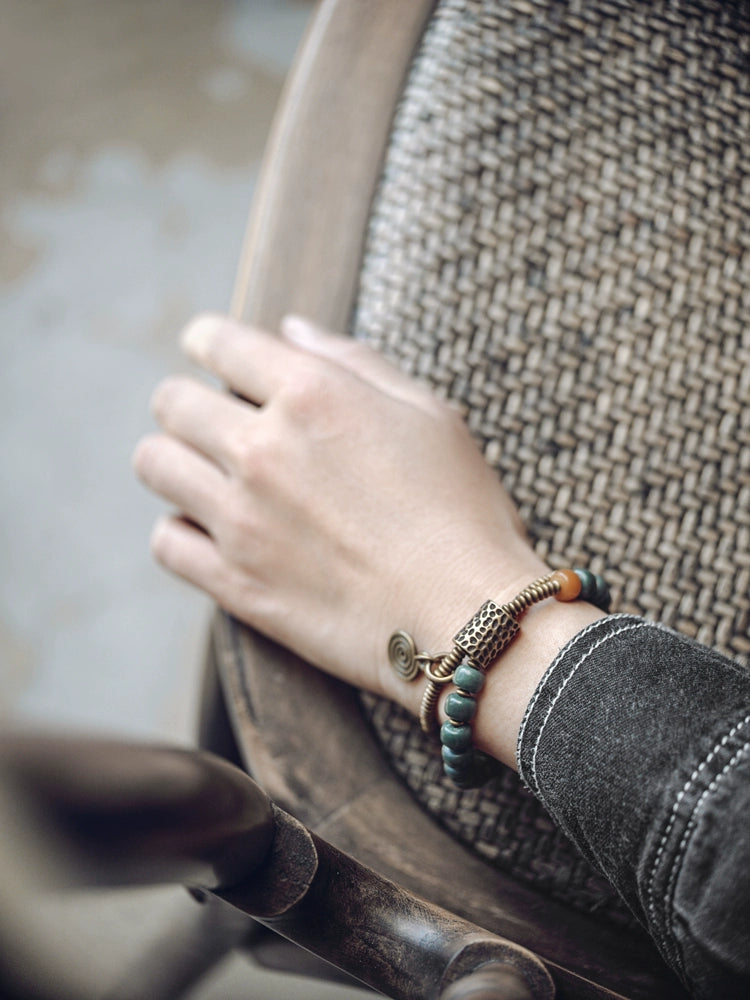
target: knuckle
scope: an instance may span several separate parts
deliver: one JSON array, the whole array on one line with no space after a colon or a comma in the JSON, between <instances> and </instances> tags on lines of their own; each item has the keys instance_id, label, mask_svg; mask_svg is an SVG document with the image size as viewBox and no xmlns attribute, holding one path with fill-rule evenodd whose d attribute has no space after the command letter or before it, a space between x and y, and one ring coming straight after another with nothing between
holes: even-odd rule
<instances>
[{"instance_id":1,"label":"knuckle","mask_svg":"<svg viewBox=\"0 0 750 1000\"><path fill-rule=\"evenodd\" d=\"M253 433L238 430L229 446L240 482L251 489L261 491L271 481L273 470L277 463L280 447L275 438L267 433L263 433L261 427L256 427Z\"/></svg>"},{"instance_id":2,"label":"knuckle","mask_svg":"<svg viewBox=\"0 0 750 1000\"><path fill-rule=\"evenodd\" d=\"M242 423L238 423L229 428L226 433L225 446L233 466L239 471L240 475L244 475L245 470L252 467L254 463L254 456L257 449L256 440L257 436L256 429Z\"/></svg>"},{"instance_id":3,"label":"knuckle","mask_svg":"<svg viewBox=\"0 0 750 1000\"><path fill-rule=\"evenodd\" d=\"M331 409L336 399L337 381L333 372L317 364L309 364L295 373L294 377L289 379L279 394L279 400L287 414L295 420L306 422Z\"/></svg>"}]
</instances>

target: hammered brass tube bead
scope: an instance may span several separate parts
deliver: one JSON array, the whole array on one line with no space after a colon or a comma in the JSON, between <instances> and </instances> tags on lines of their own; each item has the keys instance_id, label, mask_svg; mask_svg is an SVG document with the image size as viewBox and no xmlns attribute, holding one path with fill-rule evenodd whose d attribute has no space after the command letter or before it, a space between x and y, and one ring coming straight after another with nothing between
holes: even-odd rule
<instances>
[{"instance_id":1,"label":"hammered brass tube bead","mask_svg":"<svg viewBox=\"0 0 750 1000\"><path fill-rule=\"evenodd\" d=\"M520 631L519 625L510 609L511 605L499 606L492 601L487 601L454 638L454 643L469 661L480 670L485 671Z\"/></svg>"},{"instance_id":2,"label":"hammered brass tube bead","mask_svg":"<svg viewBox=\"0 0 750 1000\"><path fill-rule=\"evenodd\" d=\"M501 607L488 600L454 638L454 648L432 672L436 680L430 679L424 693L420 709L420 726L425 733L432 733L437 727L436 709L442 685L450 679L462 660L466 659L480 670L484 672L520 631L520 626L508 612L507 606Z\"/></svg>"}]
</instances>

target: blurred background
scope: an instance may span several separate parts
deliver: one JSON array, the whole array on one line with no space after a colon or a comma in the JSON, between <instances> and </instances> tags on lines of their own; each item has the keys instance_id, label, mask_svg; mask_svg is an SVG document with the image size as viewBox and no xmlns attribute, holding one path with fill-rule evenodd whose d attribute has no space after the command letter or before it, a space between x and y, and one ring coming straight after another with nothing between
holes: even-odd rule
<instances>
[{"instance_id":1,"label":"blurred background","mask_svg":"<svg viewBox=\"0 0 750 1000\"><path fill-rule=\"evenodd\" d=\"M208 602L156 568L148 554L149 528L163 507L136 483L129 467L133 445L152 425L148 411L149 394L162 375L185 368L176 346L179 328L197 311L226 309L263 147L284 78L313 6L294 0L0 0L0 711L2 720L190 742ZM104 996L145 942L186 905L182 893L158 891L71 896L48 903L46 917L60 950L81 969L94 994ZM257 973L229 963L195 997L350 997L353 992Z\"/></svg>"},{"instance_id":2,"label":"blurred background","mask_svg":"<svg viewBox=\"0 0 750 1000\"><path fill-rule=\"evenodd\" d=\"M3 713L30 719L144 735L183 731L205 620L203 600L153 566L148 553L149 528L162 507L133 480L129 457L137 438L151 427L148 399L160 376L185 367L176 347L179 328L199 309L227 309L259 161L282 83L313 5L294 0L0 0L0 338L0 447L2 469L0 629Z\"/></svg>"}]
</instances>

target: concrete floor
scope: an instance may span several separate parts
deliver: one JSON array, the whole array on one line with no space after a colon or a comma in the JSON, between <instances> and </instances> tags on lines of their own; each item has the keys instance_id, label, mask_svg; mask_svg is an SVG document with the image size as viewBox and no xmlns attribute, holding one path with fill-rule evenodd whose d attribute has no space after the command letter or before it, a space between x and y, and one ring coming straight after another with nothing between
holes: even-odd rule
<instances>
[{"instance_id":1,"label":"concrete floor","mask_svg":"<svg viewBox=\"0 0 750 1000\"><path fill-rule=\"evenodd\" d=\"M258 163L280 89L312 5L295 0L0 0L0 463L0 715L5 721L190 741L206 603L202 597L164 575L148 558L147 535L161 506L133 480L129 456L138 437L151 427L147 398L162 375L184 367L175 345L179 328L195 311L227 307ZM51 902L37 910L93 996L104 996L147 941L187 905L184 893L157 892L73 896ZM246 960L234 960L190 998L353 997L357 991L252 971Z\"/></svg>"}]
</instances>

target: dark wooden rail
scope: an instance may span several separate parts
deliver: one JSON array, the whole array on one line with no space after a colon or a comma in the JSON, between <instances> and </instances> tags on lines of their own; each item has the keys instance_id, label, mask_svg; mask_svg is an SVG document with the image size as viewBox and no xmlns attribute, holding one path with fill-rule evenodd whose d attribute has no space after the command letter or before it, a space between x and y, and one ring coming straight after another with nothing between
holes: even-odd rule
<instances>
[{"instance_id":1,"label":"dark wooden rail","mask_svg":"<svg viewBox=\"0 0 750 1000\"><path fill-rule=\"evenodd\" d=\"M176 883L188 885L227 903L395 1000L545 1000L554 996L552 981L543 964L533 954L409 893L314 835L292 817L273 806L264 792L242 770L206 752L103 740L7 735L0 737L0 790L6 803L12 802L16 838L22 837L27 860L31 843L45 854L34 867L53 874L57 883L118 885ZM7 830L2 850L13 849Z\"/></svg>"}]
</instances>

